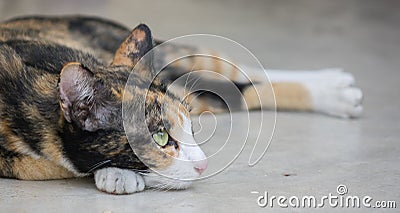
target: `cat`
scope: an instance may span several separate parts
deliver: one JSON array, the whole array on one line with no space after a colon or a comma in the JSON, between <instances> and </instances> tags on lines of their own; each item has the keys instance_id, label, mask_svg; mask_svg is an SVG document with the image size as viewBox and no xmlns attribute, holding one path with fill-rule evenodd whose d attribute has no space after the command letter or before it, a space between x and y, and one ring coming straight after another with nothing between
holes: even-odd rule
<instances>
[{"instance_id":1,"label":"cat","mask_svg":"<svg viewBox=\"0 0 400 213\"><path fill-rule=\"evenodd\" d=\"M250 78L244 78L237 67L224 65L220 60L212 60L202 57L190 57L184 62L175 62L165 67L160 67L165 61L169 61L182 53L195 55L200 48L168 43L164 45L163 41L154 39L148 26L142 23L132 30L112 21L96 17L76 16L50 17L32 16L13 19L0 23L0 176L25 180L43 180L79 177L94 174L95 184L100 191L116 194L127 194L142 191L147 187L181 189L189 187L194 179L200 176L208 166L206 156L194 140L190 115L208 111L217 113L230 111L222 100L205 91L192 93L181 85L171 90L167 87L181 76L195 70L210 70L224 75L236 85L243 97L229 97L235 110L272 109L276 106L278 110L315 111L346 118L361 116L362 91L354 86L354 79L350 74L337 70L292 72L288 71L267 71L273 84L257 83L263 72L250 67ZM224 87L219 78L211 79L196 75L197 85ZM161 47L158 53L152 53L154 45ZM142 109L145 113L145 117L137 116ZM122 106L130 110L124 116ZM158 76L155 70L163 70Z\"/></svg>"}]
</instances>

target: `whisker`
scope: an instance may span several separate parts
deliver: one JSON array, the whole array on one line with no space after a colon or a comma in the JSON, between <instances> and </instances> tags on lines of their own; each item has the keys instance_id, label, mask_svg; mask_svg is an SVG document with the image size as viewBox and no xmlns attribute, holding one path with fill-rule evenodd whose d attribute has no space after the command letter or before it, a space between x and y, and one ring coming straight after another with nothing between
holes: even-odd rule
<instances>
[{"instance_id":1,"label":"whisker","mask_svg":"<svg viewBox=\"0 0 400 213\"><path fill-rule=\"evenodd\" d=\"M95 164L88 170L88 173L90 173L101 166L110 162L112 161L110 160L104 160L106 161L102 161Z\"/></svg>"},{"instance_id":2,"label":"whisker","mask_svg":"<svg viewBox=\"0 0 400 213\"><path fill-rule=\"evenodd\" d=\"M163 187L164 189L165 185L164 183L161 183L151 186L151 191L161 191Z\"/></svg>"},{"instance_id":3,"label":"whisker","mask_svg":"<svg viewBox=\"0 0 400 213\"><path fill-rule=\"evenodd\" d=\"M147 170L133 169L129 169L129 170L140 173L148 173L148 171Z\"/></svg>"},{"instance_id":4,"label":"whisker","mask_svg":"<svg viewBox=\"0 0 400 213\"><path fill-rule=\"evenodd\" d=\"M194 83L193 83L188 91L190 93L192 90L194 86L196 86L197 83L200 79L201 81L201 76L199 75L194 81Z\"/></svg>"},{"instance_id":5,"label":"whisker","mask_svg":"<svg viewBox=\"0 0 400 213\"><path fill-rule=\"evenodd\" d=\"M191 74L191 71L190 71L187 76L185 82L184 88L186 88L189 78ZM193 70L193 67L192 68Z\"/></svg>"},{"instance_id":6,"label":"whisker","mask_svg":"<svg viewBox=\"0 0 400 213\"><path fill-rule=\"evenodd\" d=\"M150 173L147 171L141 172L143 171L138 171L139 174L144 176L155 177L155 175L151 173Z\"/></svg>"},{"instance_id":7,"label":"whisker","mask_svg":"<svg viewBox=\"0 0 400 213\"><path fill-rule=\"evenodd\" d=\"M171 184L170 186L166 188L167 189L163 191L166 192L167 192L173 189L174 188Z\"/></svg>"}]
</instances>

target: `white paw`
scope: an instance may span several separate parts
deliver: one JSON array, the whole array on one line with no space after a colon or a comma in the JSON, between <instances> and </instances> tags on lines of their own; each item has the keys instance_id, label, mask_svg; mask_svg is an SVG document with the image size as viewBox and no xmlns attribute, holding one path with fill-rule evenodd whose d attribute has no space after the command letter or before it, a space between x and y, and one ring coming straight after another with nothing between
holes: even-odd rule
<instances>
[{"instance_id":1,"label":"white paw","mask_svg":"<svg viewBox=\"0 0 400 213\"><path fill-rule=\"evenodd\" d=\"M313 108L316 111L335 116L346 118L355 117L359 117L361 114L363 109L361 104L363 95L361 90L353 86L354 84L354 77L350 74L344 72L340 70L329 70L325 71L320 71L316 78L304 83L311 93Z\"/></svg>"},{"instance_id":2,"label":"white paw","mask_svg":"<svg viewBox=\"0 0 400 213\"><path fill-rule=\"evenodd\" d=\"M98 170L94 173L95 183L98 189L105 192L115 194L127 194L145 190L143 189L146 187L142 176L132 171L128 170L110 167L111 168L106 168Z\"/></svg>"}]
</instances>

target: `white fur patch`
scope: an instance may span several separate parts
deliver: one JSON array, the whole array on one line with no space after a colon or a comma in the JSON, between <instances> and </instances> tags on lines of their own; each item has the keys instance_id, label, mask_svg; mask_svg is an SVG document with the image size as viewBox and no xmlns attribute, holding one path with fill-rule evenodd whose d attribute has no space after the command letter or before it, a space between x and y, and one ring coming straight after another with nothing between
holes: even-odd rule
<instances>
[{"instance_id":1,"label":"white fur patch","mask_svg":"<svg viewBox=\"0 0 400 213\"><path fill-rule=\"evenodd\" d=\"M196 143L192 134L191 127L191 120L182 113L183 120L182 126L177 126L170 132L171 136L175 138L179 143L179 153L178 157L174 158L172 164L166 169L146 174L142 174L144 179L147 187L156 188L163 190L174 189L183 189L187 188L191 185L192 181L197 179L200 175L198 168L207 168L207 160L205 155L198 145Z\"/></svg>"},{"instance_id":2,"label":"white fur patch","mask_svg":"<svg viewBox=\"0 0 400 213\"><path fill-rule=\"evenodd\" d=\"M340 70L335 70L335 69L317 72L316 73L315 79L304 81L304 85L306 86L310 93L314 110L320 112L331 115L345 118L358 117L361 115L363 108L361 104L363 95L361 89L354 87L354 77L349 73L344 72Z\"/></svg>"},{"instance_id":3,"label":"white fur patch","mask_svg":"<svg viewBox=\"0 0 400 213\"><path fill-rule=\"evenodd\" d=\"M345 118L358 117L362 114L363 108L361 104L363 95L361 89L354 87L355 80L353 76L349 73L344 72L340 69L323 69L325 70L305 71L297 71L275 70L266 70L271 82L297 82L302 84L309 90L312 101L312 106L314 111Z\"/></svg>"},{"instance_id":4,"label":"white fur patch","mask_svg":"<svg viewBox=\"0 0 400 213\"><path fill-rule=\"evenodd\" d=\"M130 170L121 169L117 168L109 167L111 168L106 168L98 170L94 173L95 183L98 189L102 191L114 194L127 194L145 190L143 189L146 187L142 176Z\"/></svg>"}]
</instances>

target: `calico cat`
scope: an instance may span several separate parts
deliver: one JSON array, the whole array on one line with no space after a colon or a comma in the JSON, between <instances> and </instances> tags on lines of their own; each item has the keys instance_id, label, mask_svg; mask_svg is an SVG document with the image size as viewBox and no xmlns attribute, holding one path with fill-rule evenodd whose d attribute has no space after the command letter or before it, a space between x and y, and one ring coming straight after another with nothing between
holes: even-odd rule
<instances>
[{"instance_id":1,"label":"calico cat","mask_svg":"<svg viewBox=\"0 0 400 213\"><path fill-rule=\"evenodd\" d=\"M23 17L10 20L0 23L0 176L25 180L42 180L79 177L94 174L95 183L98 189L109 193L120 194L142 191L146 187L185 189L192 183L188 180L198 177L207 167L206 157L194 140L190 118L190 114L197 114L204 111L225 112L227 108L223 101L205 92L194 94L185 93L185 87L167 91L168 84L175 81L180 76L193 70L211 70L222 74L235 83L244 97L231 97L237 110L248 109L273 108L275 104L269 84L263 83L253 85L259 78L260 72L250 72L250 78L245 78L236 67L223 65L220 61L197 57L186 58L186 62L175 62L166 67L159 67L165 61L169 61L180 53L195 54L200 48L172 44L162 45L162 41L153 40L150 29L144 24L139 25L131 31L117 23L99 18L78 16L64 17ZM277 109L316 111L342 117L358 117L361 112L361 91L353 86L354 80L350 74L334 70L314 72L269 72L276 98ZM217 79L201 79L199 84L224 86ZM143 57L147 54L153 54L151 50L154 44L162 47L157 54ZM123 117L122 106L130 108L128 118ZM134 139L135 153L131 148L127 138ZM137 116L140 110L145 111L145 117ZM155 170L161 171L172 179L159 174ZM155 70L163 70L156 76ZM129 125L122 125L127 120Z\"/></svg>"}]
</instances>

